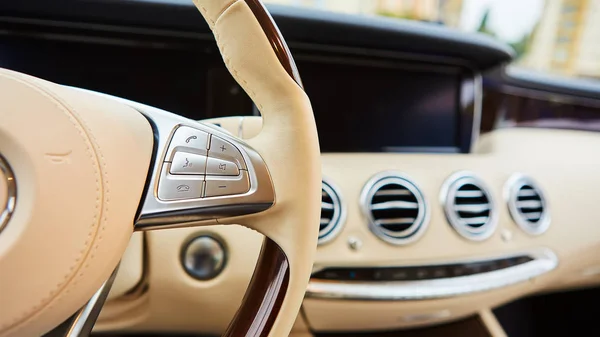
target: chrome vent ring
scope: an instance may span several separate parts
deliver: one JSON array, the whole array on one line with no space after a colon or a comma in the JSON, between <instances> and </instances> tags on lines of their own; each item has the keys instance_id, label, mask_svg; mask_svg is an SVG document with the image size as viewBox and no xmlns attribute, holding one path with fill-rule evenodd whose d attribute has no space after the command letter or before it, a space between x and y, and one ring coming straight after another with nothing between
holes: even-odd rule
<instances>
[{"instance_id":1,"label":"chrome vent ring","mask_svg":"<svg viewBox=\"0 0 600 337\"><path fill-rule=\"evenodd\" d=\"M341 230L345 216L345 209L338 191L331 182L324 180L322 183L322 190L321 213L319 228L318 244L323 244L333 239Z\"/></svg>"},{"instance_id":2,"label":"chrome vent ring","mask_svg":"<svg viewBox=\"0 0 600 337\"><path fill-rule=\"evenodd\" d=\"M363 189L361 197L361 205L368 222L369 228L376 236L389 243L399 245L411 243L418 239L424 232L428 224L428 209L425 199L420 190L411 180L397 173L389 172L383 172L370 179Z\"/></svg>"},{"instance_id":3,"label":"chrome vent ring","mask_svg":"<svg viewBox=\"0 0 600 337\"><path fill-rule=\"evenodd\" d=\"M507 182L505 188L505 194L509 211L516 224L523 230L529 234L534 235L538 235L544 233L548 228L550 224L550 217L547 202L542 191L539 187L537 183L527 176L520 174L514 174Z\"/></svg>"},{"instance_id":4,"label":"chrome vent ring","mask_svg":"<svg viewBox=\"0 0 600 337\"><path fill-rule=\"evenodd\" d=\"M457 233L468 239L478 241L484 240L490 237L494 232L497 225L497 211L494 206L494 202L491 194L483 181L470 172L463 172L456 173L449 177L443 185L440 197L442 202L447 220Z\"/></svg>"}]
</instances>

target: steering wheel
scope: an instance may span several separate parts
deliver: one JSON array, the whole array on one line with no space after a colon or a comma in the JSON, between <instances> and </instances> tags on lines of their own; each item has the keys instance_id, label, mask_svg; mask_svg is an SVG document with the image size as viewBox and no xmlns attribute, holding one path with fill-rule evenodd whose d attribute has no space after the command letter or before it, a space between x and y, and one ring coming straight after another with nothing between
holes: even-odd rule
<instances>
[{"instance_id":1,"label":"steering wheel","mask_svg":"<svg viewBox=\"0 0 600 337\"><path fill-rule=\"evenodd\" d=\"M262 131L256 138L243 141L217 127L190 120L152 107L107 95L60 85L0 68L0 336L35 336L45 334L63 322L63 333L69 336L85 335L90 332L108 291L120 259L134 231L220 224L242 224L266 236L253 277L242 304L226 332L226 336L287 336L297 316L311 271L316 249L320 205L321 171L317 133L311 107L286 44L267 11L258 0L193 0L213 31L226 65L233 76L256 104L264 118Z\"/></svg>"}]
</instances>

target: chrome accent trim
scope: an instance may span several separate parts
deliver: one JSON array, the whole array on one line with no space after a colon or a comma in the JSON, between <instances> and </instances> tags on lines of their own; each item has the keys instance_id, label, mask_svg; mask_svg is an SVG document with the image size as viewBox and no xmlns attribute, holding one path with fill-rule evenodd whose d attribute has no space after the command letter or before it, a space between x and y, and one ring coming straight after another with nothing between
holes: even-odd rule
<instances>
[{"instance_id":1,"label":"chrome accent trim","mask_svg":"<svg viewBox=\"0 0 600 337\"><path fill-rule=\"evenodd\" d=\"M117 266L108 279L103 284L100 288L84 306L70 319L74 320L68 325L67 330L64 336L69 337L86 337L90 335L93 328L109 293L118 271L119 267Z\"/></svg>"},{"instance_id":2,"label":"chrome accent trim","mask_svg":"<svg viewBox=\"0 0 600 337\"><path fill-rule=\"evenodd\" d=\"M495 271L473 275L449 278L417 281L378 282L343 282L310 280L305 297L312 298L347 300L385 301L407 301L446 298L492 290L501 288L526 281L549 272L556 268L558 264L558 258L551 250L543 248L531 251L500 256L493 256L482 259L477 259L448 262L449 263L460 263L477 262L500 258L507 258L525 255L532 257L534 260L523 264Z\"/></svg>"},{"instance_id":3,"label":"chrome accent trim","mask_svg":"<svg viewBox=\"0 0 600 337\"><path fill-rule=\"evenodd\" d=\"M466 171L459 171L448 177L442 185L440 192L440 201L442 205L448 222L455 230L460 235L468 239L476 241L481 241L490 237L495 231L498 221L498 213L495 205L495 201L486 184L472 172ZM466 207L472 205L462 205L458 206L453 203L459 188L466 184L472 184L478 187L484 193L488 200L490 214L487 222L480 227L476 228L469 226L469 221L457 215L457 211L474 212L489 210L482 207Z\"/></svg>"},{"instance_id":4,"label":"chrome accent trim","mask_svg":"<svg viewBox=\"0 0 600 337\"><path fill-rule=\"evenodd\" d=\"M347 208L337 186L330 181L330 179L323 177L322 184L322 189L332 198L333 204L331 209L334 211L334 215L326 228L330 228L328 233L322 237L320 231L319 234L318 245L322 245L331 241L338 236L345 224L347 213ZM323 209L323 204L328 204L321 202L322 207Z\"/></svg>"},{"instance_id":5,"label":"chrome accent trim","mask_svg":"<svg viewBox=\"0 0 600 337\"><path fill-rule=\"evenodd\" d=\"M6 180L6 188L7 196L5 205L0 205L0 233L5 228L9 221L14 211L16 206L17 190L17 186L14 174L11 168L5 158L0 154L0 170L3 174Z\"/></svg>"},{"instance_id":6,"label":"chrome accent trim","mask_svg":"<svg viewBox=\"0 0 600 337\"><path fill-rule=\"evenodd\" d=\"M425 197L421 192L420 188L415 184L413 180L406 176L397 172L391 171L385 171L377 174L370 178L363 188L360 197L360 205L364 215L368 221L368 226L371 232L379 238L390 244L399 245L405 245L416 241L423 235L429 224L430 211L428 203ZM390 232L378 225L378 220L374 219L371 210L376 209L369 203L381 187L388 184L395 184L403 186L413 194L417 200L417 205L414 209L419 209L418 214L412 226L405 231L401 232ZM403 237L395 237L393 236L403 235ZM400 205L395 202L394 206Z\"/></svg>"},{"instance_id":7,"label":"chrome accent trim","mask_svg":"<svg viewBox=\"0 0 600 337\"><path fill-rule=\"evenodd\" d=\"M474 92L473 104L474 108L473 117L473 123L471 137L471 141L470 146L469 153L473 153L478 141L480 136L481 122L482 118L483 94L483 89L482 78L481 73L477 72L473 72Z\"/></svg>"},{"instance_id":8,"label":"chrome accent trim","mask_svg":"<svg viewBox=\"0 0 600 337\"><path fill-rule=\"evenodd\" d=\"M128 105L137 110L148 119L154 128L156 154L150 172L149 186L143 198L140 214L135 224L134 231L169 228L186 227L194 225L215 224L217 219L261 212L270 208L275 202L275 194L269 171L260 155L250 146L240 139L212 124L197 122L157 108L114 96L84 89L73 87L67 87L76 90L83 91L110 99ZM175 131L180 126L188 126L221 138L231 143L239 149L246 164L250 180L250 190L243 194L170 201L163 201L158 198L158 182L169 143Z\"/></svg>"},{"instance_id":9,"label":"chrome accent trim","mask_svg":"<svg viewBox=\"0 0 600 337\"><path fill-rule=\"evenodd\" d=\"M540 235L547 231L551 222L551 217L549 213L549 205L544 193L537 183L530 177L520 173L515 173L506 181L504 188L504 195L510 215L513 220L522 230L531 235ZM528 221L529 214L522 213L519 209L518 203L523 203L523 201L519 202L516 200L519 190L526 185L532 187L534 192L540 197L541 201L539 205L542 209L540 220L536 223ZM528 196L534 196L531 192Z\"/></svg>"}]
</instances>

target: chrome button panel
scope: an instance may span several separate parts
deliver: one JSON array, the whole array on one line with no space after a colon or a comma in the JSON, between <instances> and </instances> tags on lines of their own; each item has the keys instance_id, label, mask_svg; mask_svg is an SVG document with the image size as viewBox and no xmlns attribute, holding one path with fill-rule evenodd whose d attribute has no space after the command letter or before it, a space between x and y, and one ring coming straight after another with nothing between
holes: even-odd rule
<instances>
[{"instance_id":1,"label":"chrome button panel","mask_svg":"<svg viewBox=\"0 0 600 337\"><path fill-rule=\"evenodd\" d=\"M201 224L216 224L218 219L256 213L269 209L275 202L275 195L271 177L265 162L255 149L243 141L215 126L191 120L163 110L121 98L82 89L74 88L117 101L128 105L142 113L152 125L155 135L155 158L150 169L150 174L134 229L138 231L161 228L172 228L194 226ZM213 164L211 164L210 175L206 175L206 168L198 170L194 159L201 163L202 157L220 159L214 163L219 171L219 164L234 163L236 167L227 164L219 175L213 175ZM185 165L186 155L193 167L176 168L172 165ZM208 193L204 193L208 185Z\"/></svg>"}]
</instances>

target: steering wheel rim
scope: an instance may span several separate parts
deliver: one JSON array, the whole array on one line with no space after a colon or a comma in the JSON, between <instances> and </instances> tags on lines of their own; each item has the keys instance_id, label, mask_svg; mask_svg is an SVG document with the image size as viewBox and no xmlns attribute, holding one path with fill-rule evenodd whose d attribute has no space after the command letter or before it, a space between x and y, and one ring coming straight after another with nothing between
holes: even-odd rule
<instances>
[{"instance_id":1,"label":"steering wheel rim","mask_svg":"<svg viewBox=\"0 0 600 337\"><path fill-rule=\"evenodd\" d=\"M263 130L257 137L244 142L215 129L172 115L176 128L169 131L169 140L178 127L187 126L222 138L240 149L247 164L251 182L263 190L271 188L272 202L264 208L232 207L246 206L254 188L233 202L229 200L216 212L215 202L205 209L200 217L190 217L190 207L186 206L186 217L148 216L148 204L156 203L157 189L164 167L171 164L165 156L169 148L154 140L165 136L153 120L156 109L120 99L65 87L0 68L0 86L5 94L2 98L11 109L0 109L1 121L10 120L9 111L27 113L19 104L25 99L43 102L50 109L69 114L80 128L64 127L80 139L76 142L91 153L89 181L96 177L95 184L81 185L81 189L96 189L97 207L106 207L95 220L94 233L88 235L84 251L67 272L63 283L52 296L29 298L15 310L11 309L12 300L18 298L16 282L27 277L22 270L1 279L0 296L11 296L0 317L0 336L40 335L63 321L85 303L113 272L133 230L149 230L172 227L218 224L240 224L260 232L266 236L254 274L241 306L226 332L225 336L283 336L289 333L299 310L312 268L316 248L320 202L321 168L316 128L310 105L291 55L279 31L264 7L258 0L193 0L213 31L227 68L255 103L263 115ZM39 167L31 150L36 144L24 146L24 136L8 131L12 124L0 122L0 151L14 170L19 194L13 216L0 236L0 245L9 235L11 240L0 252L0 268L15 266L15 258L10 251L19 246L19 230L32 230L24 206L28 192L24 167ZM31 264L42 263L28 256L39 246L29 245L19 261ZM109 193L113 203L125 204L129 209L111 214L107 207ZM120 162L132 170L114 178ZM57 165L53 160L65 160L46 153L45 165ZM100 228L114 240L108 243L97 236ZM113 140L106 136L106 130L114 126L119 123ZM117 151L137 151L125 160ZM148 173L149 166L152 174L148 180L139 178L141 172ZM195 199L196 209L202 209L206 200ZM85 150L70 150L71 160ZM55 199L61 210L68 210L68 206ZM133 207L133 201L142 198L141 207ZM108 253L94 255L88 247ZM27 153L24 164L16 158ZM147 218L152 218L152 226L145 226ZM134 228L123 226L127 222L136 224ZM108 186L108 177L112 179L113 185ZM30 112L29 118L40 117ZM111 225L115 217L119 225ZM235 198L221 197L217 201ZM114 185L115 181L127 186ZM51 132L46 137L57 136Z\"/></svg>"}]
</instances>

